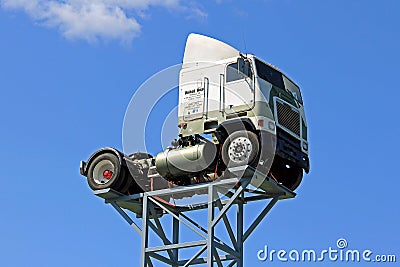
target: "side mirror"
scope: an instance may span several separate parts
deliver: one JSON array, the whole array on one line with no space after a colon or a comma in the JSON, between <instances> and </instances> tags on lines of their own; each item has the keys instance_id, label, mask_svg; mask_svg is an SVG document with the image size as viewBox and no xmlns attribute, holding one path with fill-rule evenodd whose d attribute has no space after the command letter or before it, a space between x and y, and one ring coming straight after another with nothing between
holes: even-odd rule
<instances>
[{"instance_id":1,"label":"side mirror","mask_svg":"<svg viewBox=\"0 0 400 267\"><path fill-rule=\"evenodd\" d=\"M252 65L250 60L241 58L238 58L237 63L237 69L239 74L245 78L252 78L253 76Z\"/></svg>"}]
</instances>

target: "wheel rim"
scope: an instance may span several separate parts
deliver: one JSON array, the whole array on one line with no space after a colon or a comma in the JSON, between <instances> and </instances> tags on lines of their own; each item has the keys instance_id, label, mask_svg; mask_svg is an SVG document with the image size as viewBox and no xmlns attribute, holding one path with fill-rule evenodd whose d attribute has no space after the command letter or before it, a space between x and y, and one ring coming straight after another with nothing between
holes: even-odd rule
<instances>
[{"instance_id":1,"label":"wheel rim","mask_svg":"<svg viewBox=\"0 0 400 267\"><path fill-rule=\"evenodd\" d=\"M108 183L114 176L114 167L113 163L109 160L102 160L97 164L93 170L93 180L98 184L102 185Z\"/></svg>"},{"instance_id":2,"label":"wheel rim","mask_svg":"<svg viewBox=\"0 0 400 267\"><path fill-rule=\"evenodd\" d=\"M250 156L252 149L252 145L250 139L246 137L240 137L236 138L229 144L228 151L229 156L230 160L237 162L240 162L248 160Z\"/></svg>"}]
</instances>

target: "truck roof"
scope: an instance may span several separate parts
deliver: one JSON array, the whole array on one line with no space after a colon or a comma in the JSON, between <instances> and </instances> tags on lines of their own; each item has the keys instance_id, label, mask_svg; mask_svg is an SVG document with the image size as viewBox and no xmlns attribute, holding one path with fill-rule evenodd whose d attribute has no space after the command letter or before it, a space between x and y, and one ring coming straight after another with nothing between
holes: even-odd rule
<instances>
[{"instance_id":1,"label":"truck roof","mask_svg":"<svg viewBox=\"0 0 400 267\"><path fill-rule=\"evenodd\" d=\"M198 34L192 33L187 38L183 61L183 65L182 68L188 67L189 63L202 62L216 62L221 60L235 57L239 56L240 52L236 49L231 46L216 39L206 36Z\"/></svg>"}]
</instances>

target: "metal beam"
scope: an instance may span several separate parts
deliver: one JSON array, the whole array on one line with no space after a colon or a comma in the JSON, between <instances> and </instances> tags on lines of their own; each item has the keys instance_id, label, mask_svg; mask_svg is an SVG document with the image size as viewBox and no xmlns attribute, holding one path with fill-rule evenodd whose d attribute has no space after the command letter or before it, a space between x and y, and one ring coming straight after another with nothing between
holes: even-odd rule
<instances>
[{"instance_id":1,"label":"metal beam","mask_svg":"<svg viewBox=\"0 0 400 267\"><path fill-rule=\"evenodd\" d=\"M144 193L139 193L141 194L125 195L124 195L109 199L106 199L106 203L121 201L126 201L139 199L143 197Z\"/></svg>"},{"instance_id":2,"label":"metal beam","mask_svg":"<svg viewBox=\"0 0 400 267\"><path fill-rule=\"evenodd\" d=\"M195 229L195 228L185 221L181 219L174 213L168 209L166 208L161 204L157 201L152 198L149 199L158 206L165 210L168 213L176 219L180 221L180 222L184 224L190 229L194 232L196 233L205 239L208 237L204 235L200 232Z\"/></svg>"},{"instance_id":3,"label":"metal beam","mask_svg":"<svg viewBox=\"0 0 400 267\"><path fill-rule=\"evenodd\" d=\"M180 265L184 265L182 266L185 267L192 265L190 264L192 263L207 249L207 245L206 245L202 247L192 258L187 261L178 261L179 266Z\"/></svg>"},{"instance_id":4,"label":"metal beam","mask_svg":"<svg viewBox=\"0 0 400 267\"><path fill-rule=\"evenodd\" d=\"M153 263L152 263L151 259L147 254L146 259L148 267L154 267Z\"/></svg>"},{"instance_id":5,"label":"metal beam","mask_svg":"<svg viewBox=\"0 0 400 267\"><path fill-rule=\"evenodd\" d=\"M208 235L208 233L207 229L206 229L189 217L183 213L180 213L180 216L184 218L189 222L202 231L206 234ZM225 245L225 243L223 241L216 237L214 237L214 239L215 241L221 243L219 244Z\"/></svg>"},{"instance_id":6,"label":"metal beam","mask_svg":"<svg viewBox=\"0 0 400 267\"><path fill-rule=\"evenodd\" d=\"M235 257L239 257L239 255L237 251L228 246L224 244L221 244L217 242L214 242L214 246L223 251Z\"/></svg>"},{"instance_id":7,"label":"metal beam","mask_svg":"<svg viewBox=\"0 0 400 267\"><path fill-rule=\"evenodd\" d=\"M178 264L186 267L186 266L190 266L200 264L207 264L207 267L214 266L209 264L211 263L207 262L207 258L198 258L194 260L188 265L186 265L184 264L188 261L182 260L184 261L179 261ZM219 255L219 258L221 262L228 261L236 260L236 258L230 255ZM212 260L211 264L216 261L215 260L214 258L213 261Z\"/></svg>"},{"instance_id":8,"label":"metal beam","mask_svg":"<svg viewBox=\"0 0 400 267\"><path fill-rule=\"evenodd\" d=\"M246 203L248 202L252 202L254 201L270 199L275 198L280 198L278 197L283 196L286 194L284 193L278 193L280 194L270 195L263 195L249 196L245 198Z\"/></svg>"},{"instance_id":9,"label":"metal beam","mask_svg":"<svg viewBox=\"0 0 400 267\"><path fill-rule=\"evenodd\" d=\"M148 217L149 213L148 204L148 197L145 195L143 199L142 226L142 241L141 260L141 266L146 267L147 265L148 259L146 253L146 249L148 246Z\"/></svg>"},{"instance_id":10,"label":"metal beam","mask_svg":"<svg viewBox=\"0 0 400 267\"><path fill-rule=\"evenodd\" d=\"M202 240L200 241L186 242L184 243L167 245L163 246L160 246L149 248L146 249L146 252L153 252L164 251L172 249L178 249L192 247L200 246L208 244L206 240Z\"/></svg>"},{"instance_id":11,"label":"metal beam","mask_svg":"<svg viewBox=\"0 0 400 267\"><path fill-rule=\"evenodd\" d=\"M168 239L158 218L155 216L156 212L153 206L150 206L150 212L152 213L154 222L155 222L157 226L156 230L152 227L152 228L154 231L160 238L163 241L164 245L169 245L172 243ZM173 261L174 257L174 253L170 250L167 250L167 252L171 260ZM148 221L149 225L152 226L152 225L154 226L151 221Z\"/></svg>"},{"instance_id":12,"label":"metal beam","mask_svg":"<svg viewBox=\"0 0 400 267\"><path fill-rule=\"evenodd\" d=\"M154 252L148 252L148 256L158 260L167 264L172 265L176 263L167 258L161 255Z\"/></svg>"},{"instance_id":13,"label":"metal beam","mask_svg":"<svg viewBox=\"0 0 400 267\"><path fill-rule=\"evenodd\" d=\"M129 216L126 212L121 209L115 202L110 202L110 203L119 214L125 219L128 224L132 226L140 236L142 234L142 230L137 225Z\"/></svg>"},{"instance_id":14,"label":"metal beam","mask_svg":"<svg viewBox=\"0 0 400 267\"><path fill-rule=\"evenodd\" d=\"M272 208L276 203L278 200L277 196L276 198L272 199L269 203L251 225L245 233L243 238L243 242L247 239L259 224L262 220Z\"/></svg>"},{"instance_id":15,"label":"metal beam","mask_svg":"<svg viewBox=\"0 0 400 267\"><path fill-rule=\"evenodd\" d=\"M224 207L212 222L212 226L215 226L222 217L231 206L236 199L242 192L249 183L250 181L250 179L245 179L247 180L244 180L240 187L237 190L230 199L225 205Z\"/></svg>"},{"instance_id":16,"label":"metal beam","mask_svg":"<svg viewBox=\"0 0 400 267\"><path fill-rule=\"evenodd\" d=\"M218 253L216 249L215 248L213 249L214 253L214 257L216 264L217 262L218 267L223 267L221 260ZM211 266L210 263L209 265Z\"/></svg>"},{"instance_id":17,"label":"metal beam","mask_svg":"<svg viewBox=\"0 0 400 267\"><path fill-rule=\"evenodd\" d=\"M233 246L234 246L237 251L238 247L236 239L231 226L229 220L226 215L225 213L223 216L224 224L226 228L231 241ZM220 210L221 211L223 207L221 201L219 199L215 201L217 206Z\"/></svg>"},{"instance_id":18,"label":"metal beam","mask_svg":"<svg viewBox=\"0 0 400 267\"><path fill-rule=\"evenodd\" d=\"M243 255L244 257L243 249L244 237L243 239L244 225L244 208L243 210L244 203L240 201L237 206L236 220L237 220L237 229L236 236L237 234L238 252L239 256L236 262L237 263L236 267L243 267ZM244 198L244 192L243 192L241 197ZM233 265L231 262L231 266L233 266L234 262Z\"/></svg>"},{"instance_id":19,"label":"metal beam","mask_svg":"<svg viewBox=\"0 0 400 267\"><path fill-rule=\"evenodd\" d=\"M211 184L208 188L208 231L207 229L208 235L206 239L207 241L207 262L209 267L212 267L214 258L214 223L213 225L214 217L214 188Z\"/></svg>"},{"instance_id":20,"label":"metal beam","mask_svg":"<svg viewBox=\"0 0 400 267\"><path fill-rule=\"evenodd\" d=\"M173 222L173 230L172 237L174 245L179 243L179 220L172 218ZM174 259L173 257L174 262L178 262L179 258L179 249L173 249ZM178 265L173 265L173 267L178 267Z\"/></svg>"},{"instance_id":21,"label":"metal beam","mask_svg":"<svg viewBox=\"0 0 400 267\"><path fill-rule=\"evenodd\" d=\"M167 245L172 244L167 237L166 237L164 232L157 227L150 221L148 223L151 229L156 233L159 238L163 241L164 245Z\"/></svg>"}]
</instances>

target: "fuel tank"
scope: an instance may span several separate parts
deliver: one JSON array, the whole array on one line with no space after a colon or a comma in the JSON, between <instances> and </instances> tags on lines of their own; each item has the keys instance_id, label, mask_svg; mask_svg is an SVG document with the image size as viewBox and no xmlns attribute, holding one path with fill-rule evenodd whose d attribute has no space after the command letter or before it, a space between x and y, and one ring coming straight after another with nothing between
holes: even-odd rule
<instances>
[{"instance_id":1,"label":"fuel tank","mask_svg":"<svg viewBox=\"0 0 400 267\"><path fill-rule=\"evenodd\" d=\"M216 145L210 142L206 142L191 146L179 148L168 149L158 154L155 158L155 165L158 173L165 178L171 180L184 176L193 175L203 173L210 171L212 172L215 167L216 161L217 163L218 150Z\"/></svg>"}]
</instances>

